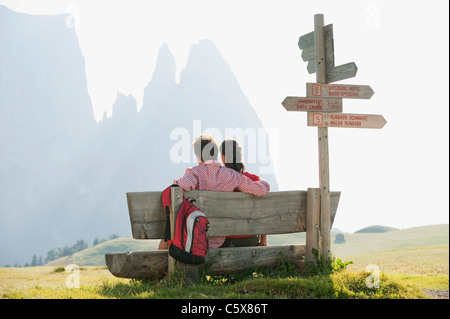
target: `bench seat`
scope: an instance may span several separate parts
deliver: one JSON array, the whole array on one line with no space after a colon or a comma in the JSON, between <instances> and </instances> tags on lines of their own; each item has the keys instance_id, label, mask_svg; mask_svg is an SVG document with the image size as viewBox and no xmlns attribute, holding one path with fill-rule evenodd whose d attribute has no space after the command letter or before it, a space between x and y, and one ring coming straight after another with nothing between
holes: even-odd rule
<instances>
[{"instance_id":1,"label":"bench seat","mask_svg":"<svg viewBox=\"0 0 450 319\"><path fill-rule=\"evenodd\" d=\"M204 270L206 274L213 275L224 275L235 273L236 269L240 269L266 267L273 268L277 266L281 255L286 258L295 265L298 271L304 271L304 266L303 257L305 254L305 245L278 245L264 247L260 246L252 247L228 248L220 248L210 249L207 255L205 264L196 266L189 266L200 270ZM164 278L168 269L168 255L167 251L139 251L133 252L110 253L105 256L106 262L111 273L116 277L155 280Z\"/></svg>"},{"instance_id":2,"label":"bench seat","mask_svg":"<svg viewBox=\"0 0 450 319\"><path fill-rule=\"evenodd\" d=\"M237 192L190 191L183 195L196 199L195 203L206 215L210 223L208 236L222 236L272 234L284 234L302 232L307 232L306 245L287 245L221 248L209 249L205 264L197 266L189 266L213 275L236 273L248 268L259 267L276 267L281 257L287 258L300 271L305 270L304 257L311 258L311 249L318 249L320 225L320 189L308 189L308 191L293 191L271 192L263 197ZM144 251L111 253L105 254L105 261L108 268L114 276L124 278L148 279L153 280L162 278L171 272L173 260L165 249L161 251ZM127 194L127 199L133 239L162 239L164 235L166 220L161 198L161 192L136 192ZM175 186L171 193L172 210L171 215L172 232L174 228L173 222L176 218L176 213L181 202L183 193L181 188ZM330 226L333 223L341 192L331 192L330 197Z\"/></svg>"}]
</instances>

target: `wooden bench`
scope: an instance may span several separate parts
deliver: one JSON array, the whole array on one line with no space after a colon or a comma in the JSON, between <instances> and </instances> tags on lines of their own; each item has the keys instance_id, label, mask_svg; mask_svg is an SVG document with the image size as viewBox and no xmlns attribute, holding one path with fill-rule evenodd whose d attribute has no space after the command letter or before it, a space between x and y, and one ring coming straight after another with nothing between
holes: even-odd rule
<instances>
[{"instance_id":1,"label":"wooden bench","mask_svg":"<svg viewBox=\"0 0 450 319\"><path fill-rule=\"evenodd\" d=\"M320 189L311 188L306 191L289 191L271 192L263 198L244 193L234 192L194 191L185 193L185 197L191 197L196 200L195 204L206 214L210 223L208 236L279 234L306 232L306 245L277 245L271 246L219 248L209 249L205 264L198 266L183 266L168 255L168 251L145 251L110 253L105 255L106 266L115 277L143 279L159 279L171 274L176 267L192 270L202 268L209 274L216 275L240 272L247 268L258 267L276 267L281 256L288 259L300 272L305 269L304 258L315 260L313 250L319 248L321 226L320 217ZM127 198L133 239L163 239L165 230L166 218L161 199L161 192L136 192L127 194ZM174 186L171 193L172 208L171 215L172 237L175 226L176 214L182 198L182 189ZM332 225L336 212L341 192L331 192L330 196L331 216L329 225Z\"/></svg>"}]
</instances>

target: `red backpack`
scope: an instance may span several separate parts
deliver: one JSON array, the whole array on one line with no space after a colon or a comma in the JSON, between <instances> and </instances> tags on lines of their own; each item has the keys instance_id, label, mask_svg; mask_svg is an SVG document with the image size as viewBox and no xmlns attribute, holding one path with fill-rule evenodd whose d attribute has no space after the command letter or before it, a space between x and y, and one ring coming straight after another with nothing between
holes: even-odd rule
<instances>
[{"instance_id":1,"label":"red backpack","mask_svg":"<svg viewBox=\"0 0 450 319\"><path fill-rule=\"evenodd\" d=\"M204 263L208 249L207 233L209 226L209 222L204 213L196 206L192 203L196 200L192 198L186 198L183 194L183 201L179 209L176 220L175 232L174 236L170 241L170 188L177 185L173 185L163 190L162 197L163 206L165 210L167 219L166 224L165 240L169 242L169 253L171 257L183 263L195 265Z\"/></svg>"}]
</instances>

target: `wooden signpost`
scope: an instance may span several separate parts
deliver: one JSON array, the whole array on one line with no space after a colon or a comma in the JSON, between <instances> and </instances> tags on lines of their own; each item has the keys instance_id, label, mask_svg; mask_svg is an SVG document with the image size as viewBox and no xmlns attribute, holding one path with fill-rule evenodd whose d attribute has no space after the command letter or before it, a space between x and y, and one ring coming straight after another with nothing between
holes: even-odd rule
<instances>
[{"instance_id":1,"label":"wooden signpost","mask_svg":"<svg viewBox=\"0 0 450 319\"><path fill-rule=\"evenodd\" d=\"M320 220L322 225L320 232L319 252L322 259L330 260L330 194L329 171L328 127L357 128L371 128L382 129L387 122L382 115L360 114L354 114L342 113L342 99L346 98L353 99L370 99L374 93L371 87L367 85L335 84L330 83L354 77L358 70L354 61L335 67L334 53L333 24L324 26L324 14L315 14L314 19L314 30L300 37L298 43L303 61L308 62L307 69L310 74L316 73L316 83L307 83L307 97L286 97L282 104L287 111L304 111L308 112L307 120L308 126L316 126L318 131L319 169L320 199Z\"/></svg>"}]
</instances>

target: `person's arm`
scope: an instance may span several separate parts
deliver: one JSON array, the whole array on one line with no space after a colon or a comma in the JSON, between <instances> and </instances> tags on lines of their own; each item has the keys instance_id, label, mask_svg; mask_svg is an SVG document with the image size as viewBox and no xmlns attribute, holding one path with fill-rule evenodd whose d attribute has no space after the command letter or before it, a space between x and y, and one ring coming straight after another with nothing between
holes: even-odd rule
<instances>
[{"instance_id":1,"label":"person's arm","mask_svg":"<svg viewBox=\"0 0 450 319\"><path fill-rule=\"evenodd\" d=\"M244 172L243 175L247 176L249 178L253 181L260 181L260 177L254 174L252 174L248 172Z\"/></svg>"},{"instance_id":2,"label":"person's arm","mask_svg":"<svg viewBox=\"0 0 450 319\"><path fill-rule=\"evenodd\" d=\"M173 184L176 184L183 188L184 191L187 192L191 190L199 189L198 188L198 179L196 175L193 171L192 168L188 168L185 173L182 177L173 181Z\"/></svg>"},{"instance_id":3,"label":"person's arm","mask_svg":"<svg viewBox=\"0 0 450 319\"><path fill-rule=\"evenodd\" d=\"M237 188L236 186L236 190L252 194L256 196L264 196L268 194L270 190L270 186L266 181L262 180L257 181L253 181L249 178L246 176L242 175L241 174L242 178L241 182Z\"/></svg>"}]
</instances>

